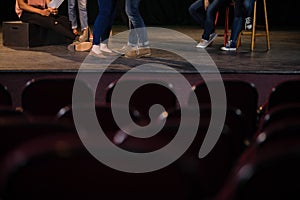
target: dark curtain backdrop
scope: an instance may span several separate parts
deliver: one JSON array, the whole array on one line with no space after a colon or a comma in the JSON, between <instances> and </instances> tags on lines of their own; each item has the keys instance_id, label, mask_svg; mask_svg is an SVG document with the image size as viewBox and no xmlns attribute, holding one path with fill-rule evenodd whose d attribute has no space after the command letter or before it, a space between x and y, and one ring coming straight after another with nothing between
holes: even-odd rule
<instances>
[{"instance_id":1,"label":"dark curtain backdrop","mask_svg":"<svg viewBox=\"0 0 300 200\"><path fill-rule=\"evenodd\" d=\"M195 23L190 17L188 12L188 8L195 0L142 0L140 9L143 16L147 25L151 26L152 25L195 25ZM292 28L290 27L300 28L299 12L300 8L300 1L296 0L267 0L269 20L270 27L274 26L283 28L284 27ZM1 13L0 18L1 21L16 20L18 19L14 12L15 0L0 0L0 9ZM116 19L115 24L127 24L127 20L126 16L124 12L124 0L118 0L118 10ZM88 0L89 23L93 24L98 11L97 0ZM67 0L63 4L59 9L61 14L67 15ZM220 20L221 24L223 16L221 11Z\"/></svg>"}]
</instances>

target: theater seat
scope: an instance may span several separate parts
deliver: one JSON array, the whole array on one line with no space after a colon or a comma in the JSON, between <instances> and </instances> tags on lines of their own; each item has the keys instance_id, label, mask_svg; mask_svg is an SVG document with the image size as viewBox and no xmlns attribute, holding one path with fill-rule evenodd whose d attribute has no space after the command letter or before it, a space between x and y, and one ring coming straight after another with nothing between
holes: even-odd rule
<instances>
[{"instance_id":1,"label":"theater seat","mask_svg":"<svg viewBox=\"0 0 300 200\"><path fill-rule=\"evenodd\" d=\"M22 104L22 108L24 112L33 116L51 116L55 117L59 110L64 107L72 104L72 97L75 78L43 77L41 78L33 79L27 82L23 89L21 102ZM89 99L93 98L91 90L87 84L83 82L78 81L80 91L79 91L81 95Z\"/></svg>"}]
</instances>

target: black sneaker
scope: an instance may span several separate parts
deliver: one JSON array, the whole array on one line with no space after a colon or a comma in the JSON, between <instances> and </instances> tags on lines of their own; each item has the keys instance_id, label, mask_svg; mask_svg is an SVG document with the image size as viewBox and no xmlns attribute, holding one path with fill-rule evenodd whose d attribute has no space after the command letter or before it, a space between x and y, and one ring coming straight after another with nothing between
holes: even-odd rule
<instances>
[{"instance_id":1,"label":"black sneaker","mask_svg":"<svg viewBox=\"0 0 300 200\"><path fill-rule=\"evenodd\" d=\"M230 41L228 41L226 45L223 47L221 47L221 50L226 51L236 51L236 43L235 45L231 39Z\"/></svg>"},{"instance_id":2,"label":"black sneaker","mask_svg":"<svg viewBox=\"0 0 300 200\"><path fill-rule=\"evenodd\" d=\"M245 17L245 30L251 30L252 28L252 18L251 17L247 17L246 19Z\"/></svg>"}]
</instances>

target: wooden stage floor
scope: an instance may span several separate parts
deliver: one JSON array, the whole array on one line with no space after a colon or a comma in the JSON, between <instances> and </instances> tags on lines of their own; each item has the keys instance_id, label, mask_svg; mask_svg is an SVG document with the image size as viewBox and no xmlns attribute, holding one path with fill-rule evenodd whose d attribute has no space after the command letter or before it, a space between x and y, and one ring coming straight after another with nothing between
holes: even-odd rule
<instances>
[{"instance_id":1,"label":"wooden stage floor","mask_svg":"<svg viewBox=\"0 0 300 200\"><path fill-rule=\"evenodd\" d=\"M175 26L162 28L148 28L151 45L153 47L152 56L138 59L128 59L121 57L114 59L112 64L108 65L105 59L91 58L88 52L71 52L67 50L66 45L47 46L28 48L19 48L7 47L2 45L2 32L0 36L0 83L8 86L14 97L14 106L20 106L20 97L22 90L27 81L33 78L52 75L67 76L75 76L80 68L84 67L89 72L103 71L108 72L105 77L103 85L106 86L126 72L136 67L144 64L153 63L159 66L148 71L153 72L164 80L169 74L159 72L165 72L164 66L167 66L183 74L193 84L199 81L199 77L195 73L210 73L210 67L219 70L223 78L244 80L251 82L256 86L259 93L259 104L263 104L266 100L272 88L277 84L283 81L291 79L300 79L300 30L277 29L275 30L271 29L271 50L266 52L266 42L264 37L257 38L255 52L250 52L250 36L243 36L242 41L242 45L237 52L224 52L219 49L223 44L223 37L219 37L214 41L213 45L203 50L195 47L201 36L203 30L198 27L183 27ZM110 45L114 48L120 48L126 42L128 33L126 32L126 27L118 26L113 27L113 35ZM223 29L217 29L217 33L222 34ZM197 66L198 72L192 66ZM187 62L186 57L190 58Z\"/></svg>"},{"instance_id":2,"label":"wooden stage floor","mask_svg":"<svg viewBox=\"0 0 300 200\"><path fill-rule=\"evenodd\" d=\"M250 52L250 36L243 36L242 41L242 45L237 52L224 52L219 49L223 43L223 37L218 37L211 47L206 48L205 50L218 68L221 73L283 73L300 73L300 30L271 30L271 50L266 52L266 46L265 37L257 37L255 52ZM23 48L6 47L2 45L2 34L0 34L0 72L8 71L12 72L27 71L46 71L51 72L55 71L62 72L76 72L88 56L88 52L71 52L66 49L66 45L46 46L41 47ZM106 69L109 71L122 72L140 64L151 62L160 63L177 68L182 73L188 73L192 72L187 63L175 57L166 51L154 50L151 57L138 59L128 59L120 57L115 63ZM181 27L168 27L175 35L168 35L170 40L175 46L183 42L182 38L176 39L176 34L183 34L183 38L185 35L195 41L188 40L186 46L189 45L191 51L200 52L195 47L200 38L203 30L198 27ZM118 26L113 29L114 37L125 31L126 27ZM159 33L154 32L150 34L150 42L161 37ZM122 44L118 40L118 43L112 44L113 47L120 48ZM203 60L198 59L197 64L201 65ZM223 29L218 29L217 33L222 34ZM127 38L122 38L125 43Z\"/></svg>"}]
</instances>

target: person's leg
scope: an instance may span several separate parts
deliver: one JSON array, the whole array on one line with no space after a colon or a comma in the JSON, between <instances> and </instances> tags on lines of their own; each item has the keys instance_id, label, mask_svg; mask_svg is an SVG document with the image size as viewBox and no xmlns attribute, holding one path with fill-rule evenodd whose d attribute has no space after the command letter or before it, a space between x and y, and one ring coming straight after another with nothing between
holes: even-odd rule
<instances>
[{"instance_id":1,"label":"person's leg","mask_svg":"<svg viewBox=\"0 0 300 200\"><path fill-rule=\"evenodd\" d=\"M203 27L204 26L205 18L204 4L203 0L198 0L192 4L189 8L189 12L192 18L199 24Z\"/></svg>"},{"instance_id":2,"label":"person's leg","mask_svg":"<svg viewBox=\"0 0 300 200\"><path fill-rule=\"evenodd\" d=\"M209 4L208 8L206 10L206 16L204 26L204 30L202 36L202 38L198 45L195 47L200 48L205 48L211 44L217 37L217 35L218 34L214 33L215 27L215 21L216 13L218 9L220 6L221 5L227 1L225 0L214 0L213 2Z\"/></svg>"},{"instance_id":3,"label":"person's leg","mask_svg":"<svg viewBox=\"0 0 300 200\"><path fill-rule=\"evenodd\" d=\"M98 0L98 15L95 21L94 26L93 37L93 41L92 54L93 54L99 57L103 57L102 51L105 52L112 53L110 49L108 49L107 45L109 37L109 34L111 29L114 16L116 7L116 0Z\"/></svg>"},{"instance_id":4,"label":"person's leg","mask_svg":"<svg viewBox=\"0 0 300 200\"><path fill-rule=\"evenodd\" d=\"M26 12L23 12L20 19L23 21L41 26L42 27L44 27L48 29L51 29L67 38L72 41L76 39L76 35L74 35L71 29L66 27L61 23L58 22L60 21L54 18L56 17L49 16L51 17L43 16L35 13L31 13L24 11ZM57 15L56 18L58 17Z\"/></svg>"},{"instance_id":5,"label":"person's leg","mask_svg":"<svg viewBox=\"0 0 300 200\"><path fill-rule=\"evenodd\" d=\"M254 5L254 1L256 0L244 0L244 6L246 13L246 17L251 17L252 15Z\"/></svg>"},{"instance_id":6,"label":"person's leg","mask_svg":"<svg viewBox=\"0 0 300 200\"><path fill-rule=\"evenodd\" d=\"M99 45L101 41L102 42L105 42L108 38L107 34L107 29L110 25L111 21L110 21L112 6L114 1L110 0L98 0L98 14L95 21L94 25L93 36L93 45Z\"/></svg>"},{"instance_id":7,"label":"person's leg","mask_svg":"<svg viewBox=\"0 0 300 200\"><path fill-rule=\"evenodd\" d=\"M116 13L117 4L117 0L111 0L112 6L111 4L111 8L112 8L109 16L109 20L107 28L105 30L104 34L104 38L108 38L106 40L100 43L100 50L105 53L109 53L111 55L113 54L112 50L108 48L108 39L110 35L112 28Z\"/></svg>"},{"instance_id":8,"label":"person's leg","mask_svg":"<svg viewBox=\"0 0 300 200\"><path fill-rule=\"evenodd\" d=\"M243 26L243 17L241 16L236 16L238 17L234 17L232 28L231 37L230 36L231 46L237 47L236 46L238 38Z\"/></svg>"},{"instance_id":9,"label":"person's leg","mask_svg":"<svg viewBox=\"0 0 300 200\"><path fill-rule=\"evenodd\" d=\"M147 32L145 24L143 19L141 15L139 10L140 0L126 0L126 3L125 10L130 22L133 27L130 29L129 42L130 43L134 44L136 41L135 37L137 36L138 40L138 45L141 46L148 46L149 44ZM136 34L136 36L132 35L135 34Z\"/></svg>"},{"instance_id":10,"label":"person's leg","mask_svg":"<svg viewBox=\"0 0 300 200\"><path fill-rule=\"evenodd\" d=\"M78 6L79 17L81 30L82 32L81 36L79 37L79 41L83 42L85 41L89 41L89 32L88 23L87 6L87 0L77 0Z\"/></svg>"},{"instance_id":11,"label":"person's leg","mask_svg":"<svg viewBox=\"0 0 300 200\"><path fill-rule=\"evenodd\" d=\"M88 28L88 22L87 7L87 0L78 0L78 9L80 22L81 28L81 30L84 30ZM67 0L69 1L71 0Z\"/></svg>"},{"instance_id":12,"label":"person's leg","mask_svg":"<svg viewBox=\"0 0 300 200\"><path fill-rule=\"evenodd\" d=\"M66 26L66 23L62 23L63 17L57 16L42 16L38 14L34 13L27 12L23 12L20 18L22 21L38 25L45 28L53 30L61 35L66 37L67 41L68 42L72 44L68 45L68 49L72 51L86 51L90 49L91 47L91 43L87 42L83 42L81 43L74 40L78 37L74 34L73 33L70 26Z\"/></svg>"},{"instance_id":13,"label":"person's leg","mask_svg":"<svg viewBox=\"0 0 300 200\"><path fill-rule=\"evenodd\" d=\"M234 11L234 17L232 25L231 35L230 40L226 45L226 46L221 48L221 50L233 51L236 50L236 46L238 38L243 26L243 0L235 0Z\"/></svg>"},{"instance_id":14,"label":"person's leg","mask_svg":"<svg viewBox=\"0 0 300 200\"><path fill-rule=\"evenodd\" d=\"M201 39L208 40L210 39L210 35L213 33L214 29L215 29L214 24L216 13L221 4L225 1L223 0L215 0L211 2L211 3L208 7L206 11L206 17L204 25L204 32Z\"/></svg>"},{"instance_id":15,"label":"person's leg","mask_svg":"<svg viewBox=\"0 0 300 200\"><path fill-rule=\"evenodd\" d=\"M112 28L114 20L116 15L117 1L118 0L111 0L111 10L109 18L108 26L106 30L105 31L105 38L109 38Z\"/></svg>"},{"instance_id":16,"label":"person's leg","mask_svg":"<svg viewBox=\"0 0 300 200\"><path fill-rule=\"evenodd\" d=\"M245 18L245 30L251 30L252 28L252 16L254 5L254 1L256 0L246 0L244 1L245 15L246 15Z\"/></svg>"},{"instance_id":17,"label":"person's leg","mask_svg":"<svg viewBox=\"0 0 300 200\"><path fill-rule=\"evenodd\" d=\"M77 27L78 27L77 20L76 5L76 0L68 0L68 12L69 20L71 21L71 25L73 30L73 32L76 36L78 34Z\"/></svg>"},{"instance_id":18,"label":"person's leg","mask_svg":"<svg viewBox=\"0 0 300 200\"><path fill-rule=\"evenodd\" d=\"M129 17L129 13L131 10L132 5L130 4L134 3L130 0L125 0L125 12L128 18L128 25L129 29L128 44L126 45L131 46L137 46L138 44L138 36L136 32L136 30L134 30L134 27Z\"/></svg>"}]
</instances>

